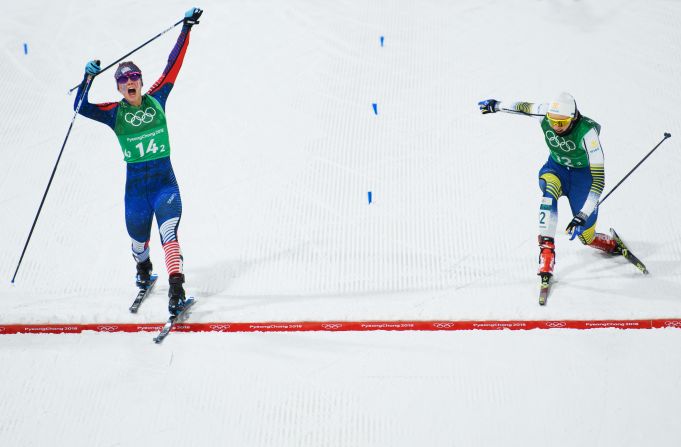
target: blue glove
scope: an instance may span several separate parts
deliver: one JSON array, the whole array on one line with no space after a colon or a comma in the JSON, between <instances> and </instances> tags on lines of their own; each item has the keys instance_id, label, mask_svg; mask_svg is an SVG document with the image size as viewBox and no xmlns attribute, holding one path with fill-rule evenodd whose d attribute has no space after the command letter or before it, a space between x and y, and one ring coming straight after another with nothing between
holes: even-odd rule
<instances>
[{"instance_id":1,"label":"blue glove","mask_svg":"<svg viewBox=\"0 0 681 447\"><path fill-rule=\"evenodd\" d=\"M498 101L494 99L489 99L478 102L478 105L482 113L482 114L495 113L498 111L497 105Z\"/></svg>"},{"instance_id":2,"label":"blue glove","mask_svg":"<svg viewBox=\"0 0 681 447\"><path fill-rule=\"evenodd\" d=\"M90 76L94 77L95 76L101 71L100 62L99 60L92 60L87 63L87 64L85 68L85 73Z\"/></svg>"},{"instance_id":3,"label":"blue glove","mask_svg":"<svg viewBox=\"0 0 681 447\"><path fill-rule=\"evenodd\" d=\"M584 225L588 217L583 212L579 212L576 216L574 216L572 220L566 228L566 233L571 235L570 240L574 240L578 236L582 234L584 230Z\"/></svg>"},{"instance_id":4,"label":"blue glove","mask_svg":"<svg viewBox=\"0 0 681 447\"><path fill-rule=\"evenodd\" d=\"M188 10L185 14L184 23L186 25L192 26L200 23L198 20L204 11L198 8L194 7Z\"/></svg>"}]
</instances>

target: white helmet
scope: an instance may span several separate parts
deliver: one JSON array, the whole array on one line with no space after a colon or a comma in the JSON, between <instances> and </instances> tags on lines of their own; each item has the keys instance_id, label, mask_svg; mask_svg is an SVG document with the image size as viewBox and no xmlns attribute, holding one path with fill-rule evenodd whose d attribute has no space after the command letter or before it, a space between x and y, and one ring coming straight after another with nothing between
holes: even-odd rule
<instances>
[{"instance_id":1,"label":"white helmet","mask_svg":"<svg viewBox=\"0 0 681 447\"><path fill-rule=\"evenodd\" d=\"M557 115L568 116L574 118L577 116L577 108L575 100L569 93L563 92L558 95L558 97L549 103L548 113Z\"/></svg>"}]
</instances>

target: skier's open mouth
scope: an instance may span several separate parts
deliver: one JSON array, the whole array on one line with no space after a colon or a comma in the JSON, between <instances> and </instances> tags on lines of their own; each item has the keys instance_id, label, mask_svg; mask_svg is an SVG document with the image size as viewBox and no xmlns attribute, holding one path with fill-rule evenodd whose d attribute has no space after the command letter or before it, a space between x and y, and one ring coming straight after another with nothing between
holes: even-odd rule
<instances>
[{"instance_id":1,"label":"skier's open mouth","mask_svg":"<svg viewBox=\"0 0 681 447\"><path fill-rule=\"evenodd\" d=\"M136 93L136 89L134 88L128 88L128 93L130 96L134 96Z\"/></svg>"}]
</instances>

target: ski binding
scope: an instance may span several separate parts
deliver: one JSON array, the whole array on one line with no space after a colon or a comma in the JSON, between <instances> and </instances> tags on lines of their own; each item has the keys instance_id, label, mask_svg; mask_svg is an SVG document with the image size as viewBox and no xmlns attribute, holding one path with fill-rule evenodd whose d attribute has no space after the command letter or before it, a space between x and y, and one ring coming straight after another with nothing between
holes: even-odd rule
<instances>
[{"instance_id":1,"label":"ski binding","mask_svg":"<svg viewBox=\"0 0 681 447\"><path fill-rule=\"evenodd\" d=\"M158 274L152 274L151 276L149 285L140 287L137 295L129 309L131 313L137 313L138 310L142 303L152 290L158 279Z\"/></svg>"}]
</instances>

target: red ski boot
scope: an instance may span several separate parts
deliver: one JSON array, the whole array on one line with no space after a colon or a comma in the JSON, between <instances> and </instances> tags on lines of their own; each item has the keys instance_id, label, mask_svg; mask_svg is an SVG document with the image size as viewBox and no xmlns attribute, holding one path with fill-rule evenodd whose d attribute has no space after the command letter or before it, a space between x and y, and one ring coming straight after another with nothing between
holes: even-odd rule
<instances>
[{"instance_id":1,"label":"red ski boot","mask_svg":"<svg viewBox=\"0 0 681 447\"><path fill-rule=\"evenodd\" d=\"M589 245L589 246L603 251L610 254L615 255L621 255L622 251L620 247L614 238L608 235L601 233L595 233L595 236L593 240Z\"/></svg>"},{"instance_id":2,"label":"red ski boot","mask_svg":"<svg viewBox=\"0 0 681 447\"><path fill-rule=\"evenodd\" d=\"M539 269L538 274L541 278L539 301L539 305L545 305L550 290L551 278L553 274L553 270L555 261L555 248L554 239L549 237L539 236L539 244L540 248L539 261Z\"/></svg>"},{"instance_id":3,"label":"red ski boot","mask_svg":"<svg viewBox=\"0 0 681 447\"><path fill-rule=\"evenodd\" d=\"M555 248L554 239L549 237L539 236L539 244L540 248L539 261L539 267L538 276L546 275L551 276L553 272L555 260Z\"/></svg>"}]
</instances>

